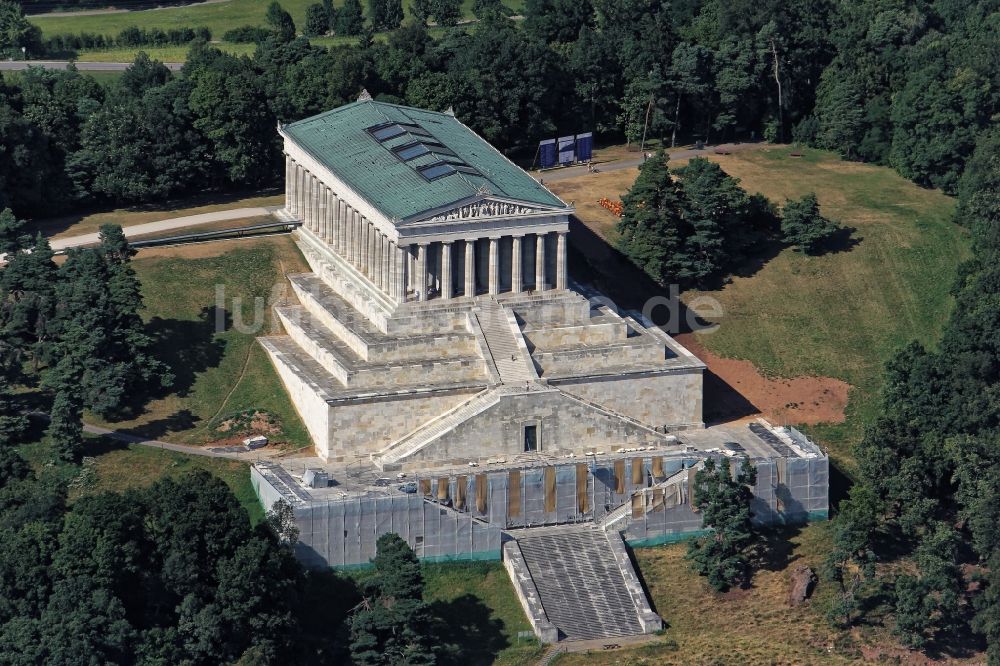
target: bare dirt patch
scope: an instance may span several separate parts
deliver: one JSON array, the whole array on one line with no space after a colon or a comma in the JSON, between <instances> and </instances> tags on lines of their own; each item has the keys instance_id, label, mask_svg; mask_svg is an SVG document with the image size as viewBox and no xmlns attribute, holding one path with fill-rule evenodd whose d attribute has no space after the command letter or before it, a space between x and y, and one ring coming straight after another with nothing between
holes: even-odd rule
<instances>
[{"instance_id":1,"label":"bare dirt patch","mask_svg":"<svg viewBox=\"0 0 1000 666\"><path fill-rule=\"evenodd\" d=\"M748 416L752 409L777 424L797 424L840 423L845 420L845 412L851 385L838 379L827 377L769 378L763 375L748 361L721 357L706 349L692 332L676 336L678 341L708 365L705 402L707 407L706 420L721 421Z\"/></svg>"}]
</instances>

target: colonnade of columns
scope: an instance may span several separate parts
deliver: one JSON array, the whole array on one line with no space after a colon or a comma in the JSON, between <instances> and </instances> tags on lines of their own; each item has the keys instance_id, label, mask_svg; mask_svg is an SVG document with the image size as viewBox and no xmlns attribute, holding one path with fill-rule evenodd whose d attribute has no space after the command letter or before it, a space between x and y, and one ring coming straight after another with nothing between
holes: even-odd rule
<instances>
[{"instance_id":1,"label":"colonnade of columns","mask_svg":"<svg viewBox=\"0 0 1000 666\"><path fill-rule=\"evenodd\" d=\"M566 231L545 234L528 234L420 243L409 253L407 292L410 297L420 300L438 298L447 299L484 293L488 294L534 292L550 289L565 289L567 285L566 254ZM422 285L419 279L420 275L426 276Z\"/></svg>"},{"instance_id":2,"label":"colonnade of columns","mask_svg":"<svg viewBox=\"0 0 1000 666\"><path fill-rule=\"evenodd\" d=\"M566 231L544 234L501 236L400 246L304 167L286 155L286 203L289 213L302 222L303 226L329 245L340 256L368 278L374 286L398 302L436 298L447 299L481 293L497 294L503 292L520 293L528 290L565 289L567 285L566 252ZM533 254L533 266L525 266L525 259ZM554 274L549 270L550 256L554 255Z\"/></svg>"},{"instance_id":3,"label":"colonnade of columns","mask_svg":"<svg viewBox=\"0 0 1000 666\"><path fill-rule=\"evenodd\" d=\"M305 227L329 245L335 252L368 278L374 286L394 299L402 302L406 298L405 249L389 238L375 225L347 203L308 170L286 156L286 191L288 212L303 223Z\"/></svg>"}]
</instances>

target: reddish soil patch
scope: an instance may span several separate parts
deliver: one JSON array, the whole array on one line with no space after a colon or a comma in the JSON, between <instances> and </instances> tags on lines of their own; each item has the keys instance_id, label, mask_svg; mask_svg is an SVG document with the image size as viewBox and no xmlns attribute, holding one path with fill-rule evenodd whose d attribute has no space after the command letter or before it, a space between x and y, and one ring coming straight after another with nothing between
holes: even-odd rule
<instances>
[{"instance_id":1,"label":"reddish soil patch","mask_svg":"<svg viewBox=\"0 0 1000 666\"><path fill-rule=\"evenodd\" d=\"M776 424L800 424L839 423L845 420L844 410L847 404L850 385L840 380L826 377L803 377L770 379L761 375L751 362L720 357L703 347L694 334L688 333L675 336L679 342L707 364L708 368L705 379L706 422L724 421L760 414Z\"/></svg>"}]
</instances>

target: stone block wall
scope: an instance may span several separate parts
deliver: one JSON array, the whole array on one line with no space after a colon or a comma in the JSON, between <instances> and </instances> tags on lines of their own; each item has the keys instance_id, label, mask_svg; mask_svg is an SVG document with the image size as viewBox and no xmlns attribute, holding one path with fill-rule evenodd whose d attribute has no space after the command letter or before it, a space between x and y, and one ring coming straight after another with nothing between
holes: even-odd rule
<instances>
[{"instance_id":1,"label":"stone block wall","mask_svg":"<svg viewBox=\"0 0 1000 666\"><path fill-rule=\"evenodd\" d=\"M456 462L494 457L509 458L523 453L523 430L526 425L535 425L540 451L549 454L582 454L595 450L607 452L623 447L638 447L661 442L662 437L655 433L576 401L558 391L531 392L505 396L495 405L459 425L407 459L407 463L418 466L440 461Z\"/></svg>"},{"instance_id":2,"label":"stone block wall","mask_svg":"<svg viewBox=\"0 0 1000 666\"><path fill-rule=\"evenodd\" d=\"M638 420L651 427L666 427L670 429L680 429L692 427L703 427L703 368L693 368L683 371L641 375L620 375L604 378L596 377L566 380L552 380L551 384L591 402L607 406L614 411Z\"/></svg>"},{"instance_id":3,"label":"stone block wall","mask_svg":"<svg viewBox=\"0 0 1000 666\"><path fill-rule=\"evenodd\" d=\"M386 396L374 396L369 400L357 398L334 402L327 406L328 416L328 452L323 457L334 462L340 462L358 455L375 453L427 422L470 398L483 388L473 387L467 389Z\"/></svg>"}]
</instances>

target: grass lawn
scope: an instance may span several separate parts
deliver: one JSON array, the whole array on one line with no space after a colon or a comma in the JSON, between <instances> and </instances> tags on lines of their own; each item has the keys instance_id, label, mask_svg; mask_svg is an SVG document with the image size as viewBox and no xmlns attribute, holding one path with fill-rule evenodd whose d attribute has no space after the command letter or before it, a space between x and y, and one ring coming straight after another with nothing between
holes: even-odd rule
<instances>
[{"instance_id":1,"label":"grass lawn","mask_svg":"<svg viewBox=\"0 0 1000 666\"><path fill-rule=\"evenodd\" d=\"M115 423L94 422L107 427L132 430L149 437L190 444L206 443L227 436L216 429L225 418L246 410L260 409L278 418L280 429L270 434L271 440L295 447L306 446L310 440L270 362L255 338L271 329L271 305L285 294L285 273L309 270L289 235L219 242L180 247L141 250L132 263L142 284L147 326L156 338L159 356L171 366L177 379L169 394L149 402L137 419ZM223 308L216 309L217 289L224 290ZM217 332L217 321L225 322L225 331Z\"/></svg>"},{"instance_id":2,"label":"grass lawn","mask_svg":"<svg viewBox=\"0 0 1000 666\"><path fill-rule=\"evenodd\" d=\"M46 16L30 17L31 22L40 27L45 37L57 34L77 34L86 32L108 35L116 35L125 28L134 26L146 29L157 28L166 29L188 27L206 27L212 30L213 40L221 40L226 31L236 27L265 25L266 10L271 0L229 0L222 2L129 12L76 16ZM300 31L305 22L306 8L316 0L282 0L281 4L291 15ZM145 49L157 58L166 61L182 61L186 58L187 46L164 49ZM462 14L465 19L472 19L473 0L462 0ZM523 7L523 0L505 0L505 4L518 14ZM116 53L126 61L133 59L122 54L134 53L141 49L110 50L103 53ZM80 60L96 60L99 52L89 51L80 53ZM231 47L246 48L252 53L255 45L227 45L227 51ZM412 0L404 0L405 13L409 17ZM332 42L334 38L322 38L317 43ZM336 7L343 5L343 0L333 0ZM355 37L346 37L345 41L356 41Z\"/></svg>"},{"instance_id":3,"label":"grass lawn","mask_svg":"<svg viewBox=\"0 0 1000 666\"><path fill-rule=\"evenodd\" d=\"M853 386L844 424L810 426L811 433L828 446L837 462L851 466L850 447L876 412L883 366L896 350L914 338L929 346L935 343L952 304L949 292L959 263L970 255L968 233L950 221L955 201L938 191L919 188L887 168L842 161L826 151L804 150L802 158L791 158L789 147L766 147L725 156L709 155L750 192L760 192L779 204L813 190L825 215L855 229L853 246L818 257L808 257L785 249L748 267L721 289L684 294L685 301L702 293L719 300L725 312L715 333L698 335L703 345L720 356L751 361L765 375L782 377L821 376L839 378ZM628 189L637 171L631 169L554 182L552 187L566 199L576 199L578 215L593 231L613 240L614 217L595 203L601 195L614 199Z\"/></svg>"},{"instance_id":4,"label":"grass lawn","mask_svg":"<svg viewBox=\"0 0 1000 666\"><path fill-rule=\"evenodd\" d=\"M70 498L110 491L119 492L132 488L148 486L163 478L176 478L195 470L206 470L224 481L247 511L254 525L263 519L264 513L250 482L249 463L239 461L190 455L138 445L122 445L119 449L116 442L108 451L95 457L94 461L83 467L93 466L93 474L89 481L74 489Z\"/></svg>"},{"instance_id":5,"label":"grass lawn","mask_svg":"<svg viewBox=\"0 0 1000 666\"><path fill-rule=\"evenodd\" d=\"M444 621L446 631L441 641L459 646L461 654L438 663L471 666L492 664L518 666L536 663L545 649L533 638L518 639L518 632L530 632L531 628L517 598L507 573L500 562L458 562L422 565L425 582L424 598L433 605L434 613ZM345 576L360 583L373 574L371 568L345 572Z\"/></svg>"},{"instance_id":6,"label":"grass lawn","mask_svg":"<svg viewBox=\"0 0 1000 666\"><path fill-rule=\"evenodd\" d=\"M29 221L28 228L30 232L40 231L51 238L60 238L96 232L104 224L117 224L123 227L166 219L244 207L260 207L284 204L284 193L264 192L248 196L244 194L230 195L211 194L194 196L179 201L90 213L77 214Z\"/></svg>"},{"instance_id":7,"label":"grass lawn","mask_svg":"<svg viewBox=\"0 0 1000 666\"><path fill-rule=\"evenodd\" d=\"M41 477L56 477L69 487L69 500L105 492L121 492L131 488L147 487L163 478L177 478L194 470L206 470L226 483L246 510L254 524L263 519L264 513L250 482L249 463L239 461L190 455L138 445L128 445L105 438L86 435L85 461L80 467L57 460L44 438L19 447L19 451Z\"/></svg>"}]
</instances>

